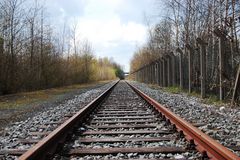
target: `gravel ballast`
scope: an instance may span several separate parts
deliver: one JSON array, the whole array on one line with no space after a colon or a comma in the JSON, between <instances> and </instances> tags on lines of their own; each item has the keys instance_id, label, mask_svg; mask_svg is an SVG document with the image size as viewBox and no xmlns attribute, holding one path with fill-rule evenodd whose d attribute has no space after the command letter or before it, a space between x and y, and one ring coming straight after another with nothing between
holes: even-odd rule
<instances>
[{"instance_id":1,"label":"gravel ballast","mask_svg":"<svg viewBox=\"0 0 240 160\"><path fill-rule=\"evenodd\" d=\"M240 108L231 108L227 106L220 106L222 107L211 105L203 104L200 98L193 97L183 93L179 94L174 94L170 93L157 89L153 89L149 87L146 84L130 81L130 83L163 105L168 108L176 114L183 118L189 122L194 123L199 123L203 124L198 128L207 134L211 137L217 140L226 147L231 146L240 146ZM240 155L240 152L237 152L238 156Z\"/></svg>"},{"instance_id":2,"label":"gravel ballast","mask_svg":"<svg viewBox=\"0 0 240 160\"><path fill-rule=\"evenodd\" d=\"M201 99L194 97L187 96L186 94L173 94L150 88L145 84L134 82L129 82L168 108L172 111L188 121L192 123L199 123L204 124L199 127L200 129L221 143L226 146L240 146L240 109L227 108L226 106L218 107L201 103ZM4 135L0 137L0 150L9 149L28 149L34 144L26 144L19 142L19 139L40 139L44 136L35 135L31 135L30 132L44 132L53 130L60 124L56 124L56 122L63 122L68 117L69 113L74 113L83 107L99 95L110 86L113 82L98 88L90 90L75 96L72 98L58 105L47 109L40 112L36 115L23 121L20 121L15 123L9 127L5 128ZM184 157L201 156L195 153L186 153L190 155L176 155L154 154L143 154L131 153L129 154L123 154L103 156L85 156L80 158L78 157L71 157L71 159L113 159L140 158L158 158L169 157L179 159ZM93 147L107 148L123 146L128 147L138 147L138 143L113 143L113 144L104 146L100 142L98 145L94 144L85 145L78 142L79 141L74 141L75 147L86 147L95 148ZM145 143L146 147L153 147L161 145L160 143ZM161 144L164 145L171 146L177 143L172 141ZM17 159L17 157L4 155L6 156L0 158L9 159ZM86 136L89 138L100 138L97 136ZM146 135L139 135L137 137L146 137ZM88 127L84 123L82 127ZM184 141L179 145L185 145ZM121 131L126 129L117 129ZM131 155L136 154L138 155Z\"/></svg>"},{"instance_id":3,"label":"gravel ballast","mask_svg":"<svg viewBox=\"0 0 240 160\"><path fill-rule=\"evenodd\" d=\"M32 145L19 142L19 139L40 139L43 137L39 135L35 136L29 133L32 132L42 132L51 131L58 127L57 126L61 124L62 123L56 124L56 122L63 122L67 117L70 113L73 113L78 111L91 101L102 93L108 88L115 82L111 82L109 83L104 85L98 88L87 91L78 95L76 95L71 99L65 101L57 106L51 107L48 108L40 112L36 115L23 121L16 122L9 127L6 127L3 134L0 138L0 150L11 149L26 149L30 148L33 144ZM8 159L14 159L18 157L7 156L5 157L0 157L1 160L1 158Z\"/></svg>"},{"instance_id":4,"label":"gravel ballast","mask_svg":"<svg viewBox=\"0 0 240 160\"><path fill-rule=\"evenodd\" d=\"M95 131L107 132L124 131L135 131L135 133L129 134L124 133L114 134L80 134L77 131L71 138L71 140L64 144L64 149L55 155L55 159L60 159L69 158L67 154L61 154L64 152L71 152L71 150L76 150L83 151L86 149L98 152L94 154L71 155L70 159L76 160L87 159L95 160L102 159L174 159L200 159L201 154L194 150L187 150L189 143L185 139L180 137L178 133L173 131L171 125L170 125L155 113L154 109L152 108L146 103L124 82L120 82L113 90L109 96L102 104L98 106L94 112L89 115L89 120L83 123L79 126L78 131L94 132ZM147 122L141 123L145 128L131 127L122 127L127 125L117 119L132 117L133 111L138 120L147 116L146 115L151 115L153 118L148 119L156 119L152 122ZM165 153L164 151L159 153L151 152L153 153L147 153L143 152L139 153L134 152L133 149L137 149L138 151L144 148L167 148L173 148L175 147L184 149L183 153ZM166 131L166 133L150 133L141 134L142 130L155 131ZM111 120L109 120L103 124L102 113L106 119L111 114ZM107 154L99 154L99 149L111 152ZM163 138L167 139L158 141L156 140L148 141L146 139ZM130 126L135 126L140 125L135 122L126 123ZM113 149L119 149L121 153L114 153L110 151ZM130 152L123 151L124 149L133 150ZM116 110L116 107L122 111L111 111ZM107 126L99 129L98 126L102 126ZM144 113L145 115L139 116L140 113ZM108 123L110 122L117 121L117 123ZM115 126L120 126L116 128ZM102 120L95 120L100 119Z\"/></svg>"}]
</instances>

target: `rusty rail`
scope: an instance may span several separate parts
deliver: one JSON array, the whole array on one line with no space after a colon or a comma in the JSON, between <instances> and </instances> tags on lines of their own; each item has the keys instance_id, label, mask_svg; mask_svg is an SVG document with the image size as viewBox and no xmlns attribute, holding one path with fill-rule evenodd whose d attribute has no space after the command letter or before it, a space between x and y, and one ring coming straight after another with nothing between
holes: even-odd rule
<instances>
[{"instance_id":1,"label":"rusty rail","mask_svg":"<svg viewBox=\"0 0 240 160\"><path fill-rule=\"evenodd\" d=\"M229 150L202 132L201 131L167 109L135 87L128 83L129 86L139 95L145 100L153 106L163 116L170 122L175 125L177 130L182 132L187 140L194 144L196 149L203 154L206 153L209 158L213 160L240 160L240 158ZM72 132L74 127L75 126L83 122L87 116L91 113L96 106L100 104L111 91L118 82L116 82L103 93L90 103L61 125L47 136L40 141L21 156L18 158L21 160L43 159L47 159L48 155L52 155L56 150L59 144L63 144L68 134ZM80 150L76 150L76 154L82 154ZM85 149L84 153L87 151Z\"/></svg>"},{"instance_id":2,"label":"rusty rail","mask_svg":"<svg viewBox=\"0 0 240 160\"><path fill-rule=\"evenodd\" d=\"M132 85L128 83L129 86L138 94L145 100L149 103L157 110L167 119L173 124L175 125L178 131L182 131L186 139L191 142L194 142L195 146L196 149L203 154L206 153L208 157L212 160L240 160L240 157L239 157L235 154L219 143L189 123L180 117L173 113L153 99L148 96L144 93Z\"/></svg>"},{"instance_id":3,"label":"rusty rail","mask_svg":"<svg viewBox=\"0 0 240 160\"><path fill-rule=\"evenodd\" d=\"M54 153L54 152L57 148L59 143L63 143L66 138L68 133L69 133L73 130L74 126L82 122L87 115L98 105L103 101L114 87L119 81L117 81L105 91L86 106L79 111L65 122L57 128L47 136L41 140L35 145L27 151L21 156L20 155L19 160L28 160L45 159L49 156L47 155Z\"/></svg>"}]
</instances>

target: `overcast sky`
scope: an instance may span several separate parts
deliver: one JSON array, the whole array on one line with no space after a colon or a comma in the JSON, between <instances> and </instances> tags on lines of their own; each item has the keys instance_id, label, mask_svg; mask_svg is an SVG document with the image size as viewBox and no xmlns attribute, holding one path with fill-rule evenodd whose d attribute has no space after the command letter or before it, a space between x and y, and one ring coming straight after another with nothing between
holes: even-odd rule
<instances>
[{"instance_id":1,"label":"overcast sky","mask_svg":"<svg viewBox=\"0 0 240 160\"><path fill-rule=\"evenodd\" d=\"M146 17L152 20L154 16L157 13L156 8L156 0L46 0L46 6L51 16L54 20L58 24L64 23L64 21L73 22L72 20L77 21L77 35L79 39L87 39L91 42L97 57L111 57L118 63L124 66L125 71L129 71L129 66L130 60L137 46L139 46L145 42L147 38L147 28Z\"/></svg>"}]
</instances>

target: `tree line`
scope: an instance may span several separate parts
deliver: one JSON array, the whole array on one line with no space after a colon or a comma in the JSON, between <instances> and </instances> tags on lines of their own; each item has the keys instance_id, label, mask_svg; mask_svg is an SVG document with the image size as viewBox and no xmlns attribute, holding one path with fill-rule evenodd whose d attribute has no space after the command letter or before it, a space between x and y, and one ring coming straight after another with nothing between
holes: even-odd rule
<instances>
[{"instance_id":1,"label":"tree line","mask_svg":"<svg viewBox=\"0 0 240 160\"><path fill-rule=\"evenodd\" d=\"M1 0L0 3L0 95L24 91L35 90L48 88L79 83L83 83L91 81L108 80L116 78L116 76L122 75L122 67L111 60L107 58L96 58L94 55L94 50L90 42L86 40L82 40L80 41L76 32L77 27L77 23L73 23L69 28L66 23L61 27L54 26L50 21L47 10L39 1L21 0Z\"/></svg>"},{"instance_id":2,"label":"tree line","mask_svg":"<svg viewBox=\"0 0 240 160\"><path fill-rule=\"evenodd\" d=\"M176 79L181 87L187 89L191 83L192 91L200 92L201 88L202 78L206 83L205 88L207 93L216 94L221 100L231 98L233 92L239 92L240 88L239 76L240 72L239 32L240 16L240 2L235 0L171 0L167 1L162 1L166 14L160 13L161 16L159 22L155 25L149 27L148 40L146 44L137 49L131 61L131 73L158 59L165 58L169 56L174 56L176 64L175 68L176 72ZM202 58L206 76L202 77L201 70L201 57L203 52L201 50L203 45L206 51L206 55Z\"/></svg>"}]
</instances>

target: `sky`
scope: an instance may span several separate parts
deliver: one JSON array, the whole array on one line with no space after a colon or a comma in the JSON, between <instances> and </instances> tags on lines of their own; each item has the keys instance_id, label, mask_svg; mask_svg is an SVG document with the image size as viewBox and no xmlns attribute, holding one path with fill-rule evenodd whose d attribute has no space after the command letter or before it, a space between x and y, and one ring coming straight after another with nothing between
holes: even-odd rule
<instances>
[{"instance_id":1,"label":"sky","mask_svg":"<svg viewBox=\"0 0 240 160\"><path fill-rule=\"evenodd\" d=\"M108 57L113 59L114 61L123 66L125 71L129 71L130 61L137 47L142 45L146 42L147 38L147 33L148 23L151 22L154 16L157 12L156 7L156 0L46 0L46 6L50 15L57 25L60 25L67 21L68 22L77 24L77 28L76 31L77 35L77 39L82 40L87 39L92 45L94 49L94 53L96 57Z\"/></svg>"}]
</instances>

